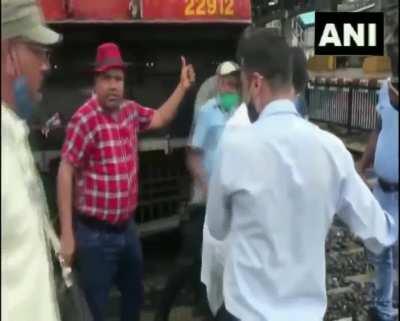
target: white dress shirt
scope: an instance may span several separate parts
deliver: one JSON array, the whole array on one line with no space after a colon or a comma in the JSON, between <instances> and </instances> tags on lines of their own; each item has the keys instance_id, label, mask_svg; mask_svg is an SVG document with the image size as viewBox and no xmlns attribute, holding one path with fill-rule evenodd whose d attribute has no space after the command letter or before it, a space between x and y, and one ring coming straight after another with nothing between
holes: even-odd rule
<instances>
[{"instance_id":1,"label":"white dress shirt","mask_svg":"<svg viewBox=\"0 0 400 321\"><path fill-rule=\"evenodd\" d=\"M43 215L48 215L46 200L41 181L38 176L28 142L28 129L25 123L11 110L2 103L1 112L1 169L2 173L1 182L1 301L2 310L0 320L9 321L58 321L59 317L54 288L53 272L51 265L49 249L46 243Z\"/></svg>"},{"instance_id":2,"label":"white dress shirt","mask_svg":"<svg viewBox=\"0 0 400 321\"><path fill-rule=\"evenodd\" d=\"M370 250L378 253L385 246L393 244L397 236L393 221L381 208L369 189L357 173L351 155L339 139L301 118L290 100L277 100L267 105L254 125L225 132L221 142L219 158L215 165L209 187L206 220L212 237L222 241L230 231L229 246L224 269L223 292L227 310L242 321L321 321L326 311L327 303L325 281L325 240L335 214L339 215L355 234L362 238Z\"/></svg>"},{"instance_id":3,"label":"white dress shirt","mask_svg":"<svg viewBox=\"0 0 400 321\"><path fill-rule=\"evenodd\" d=\"M230 127L232 128L246 126L251 124L248 114L246 104L242 103L236 110L232 116L228 121L226 125L227 128Z\"/></svg>"}]
</instances>

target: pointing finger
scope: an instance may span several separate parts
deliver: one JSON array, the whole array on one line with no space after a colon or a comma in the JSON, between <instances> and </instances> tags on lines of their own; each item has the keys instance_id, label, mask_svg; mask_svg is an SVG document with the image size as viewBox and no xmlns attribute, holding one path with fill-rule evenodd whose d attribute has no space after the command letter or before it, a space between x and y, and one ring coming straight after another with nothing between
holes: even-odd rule
<instances>
[{"instance_id":1,"label":"pointing finger","mask_svg":"<svg viewBox=\"0 0 400 321\"><path fill-rule=\"evenodd\" d=\"M181 61L182 67L186 67L186 58L183 56L181 56Z\"/></svg>"}]
</instances>

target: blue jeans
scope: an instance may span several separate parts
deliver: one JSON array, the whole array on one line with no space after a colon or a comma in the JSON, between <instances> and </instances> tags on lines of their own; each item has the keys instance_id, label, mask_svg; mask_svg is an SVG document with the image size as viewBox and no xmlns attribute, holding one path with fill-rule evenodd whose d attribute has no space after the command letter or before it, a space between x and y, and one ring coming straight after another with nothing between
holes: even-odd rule
<instances>
[{"instance_id":1,"label":"blue jeans","mask_svg":"<svg viewBox=\"0 0 400 321\"><path fill-rule=\"evenodd\" d=\"M374 280L375 286L375 290L374 307L379 318L383 321L390 321L394 320L393 313L393 302L394 268L398 275L398 240L395 245L386 249L379 255L374 255L369 252L369 260L374 265L375 271L375 276ZM386 193L378 186L374 190L374 195L384 210L393 216L398 227L398 192Z\"/></svg>"},{"instance_id":2,"label":"blue jeans","mask_svg":"<svg viewBox=\"0 0 400 321\"><path fill-rule=\"evenodd\" d=\"M134 223L131 223L125 230L116 232L98 229L83 223L78 220L75 223L76 255L76 268L77 276L93 316L94 321L105 321L105 314L111 288L115 283L121 293L121 321L139 321L140 315L140 310L143 300L143 275L142 254L140 242Z\"/></svg>"}]
</instances>

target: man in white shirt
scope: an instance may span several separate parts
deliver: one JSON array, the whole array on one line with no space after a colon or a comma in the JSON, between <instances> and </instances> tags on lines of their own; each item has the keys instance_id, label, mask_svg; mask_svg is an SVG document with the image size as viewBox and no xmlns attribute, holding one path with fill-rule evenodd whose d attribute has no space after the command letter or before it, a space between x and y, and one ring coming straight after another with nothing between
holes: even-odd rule
<instances>
[{"instance_id":1,"label":"man in white shirt","mask_svg":"<svg viewBox=\"0 0 400 321\"><path fill-rule=\"evenodd\" d=\"M220 153L214 167L209 186L206 220L212 237L222 241L229 232L229 246L224 269L223 291L226 310L221 317L225 320L260 321L322 321L327 305L325 279L325 239L336 213L365 243L370 250L377 253L395 241L397 232L391 217L384 212L356 171L351 155L339 139L304 120L299 116L293 103L293 93L291 79L290 49L283 38L260 29L251 34L244 42L239 54L241 62L242 93L246 103L253 104L260 117L250 126L225 133L220 144Z\"/></svg>"},{"instance_id":2,"label":"man in white shirt","mask_svg":"<svg viewBox=\"0 0 400 321\"><path fill-rule=\"evenodd\" d=\"M48 50L46 46L60 41L60 35L45 27L42 20L42 13L34 0L2 0L1 5L2 14L1 19L2 32L1 47L1 97L2 101L1 112L1 234L1 321L56 321L60 320L56 301L50 255L45 236L45 217L48 213L45 195L35 165L28 141L28 129L25 122L33 112L34 105L40 97L40 89L44 74L49 69Z\"/></svg>"},{"instance_id":3,"label":"man in white shirt","mask_svg":"<svg viewBox=\"0 0 400 321\"><path fill-rule=\"evenodd\" d=\"M227 245L229 241L229 237L223 242L216 240L211 237L207 224L204 224L203 235L201 280L206 286L209 304L211 309L215 314L220 309L223 304L223 292L222 287L223 271L226 253ZM295 96L295 105L298 112L303 118L305 115L305 108L298 108L303 105L299 94L305 90L308 79L308 75L305 55L302 49L298 47L291 47L292 57L294 66L292 79ZM254 106L247 107L243 102L235 111L231 118L226 122L225 130L234 130L241 127L251 125L250 119L254 114ZM245 38L251 34L252 29L246 30L243 34ZM276 31L268 29L272 34Z\"/></svg>"},{"instance_id":4,"label":"man in white shirt","mask_svg":"<svg viewBox=\"0 0 400 321\"><path fill-rule=\"evenodd\" d=\"M223 292L222 287L223 271L227 247L229 240L229 236L222 242L211 237L207 224L204 224L203 235L202 260L201 277L202 282L206 285L208 299L211 310L216 314L223 304ZM301 116L305 116L304 109L299 109L299 94L304 91L307 84L308 77L306 59L303 50L297 47L291 48L294 67L292 81L295 94L295 105L298 112ZM235 111L231 118L226 122L225 130L234 130L251 124L250 118L254 112L254 105L249 108L243 102ZM246 37L251 34L252 29L246 31L242 34ZM269 31L274 33L274 29Z\"/></svg>"},{"instance_id":5,"label":"man in white shirt","mask_svg":"<svg viewBox=\"0 0 400 321\"><path fill-rule=\"evenodd\" d=\"M388 55L391 59L392 63L392 79L383 82L379 94L379 98L377 106L378 119L376 129L372 132L366 149L358 165L360 173L364 177L367 168L372 164L375 173L378 177L378 184L374 187L373 191L376 198L384 209L391 214L398 227L399 205L398 183L399 179L399 119L398 72L396 64L398 64L398 25L393 29L393 34L390 38L386 46ZM378 255L370 255L370 260L375 268L375 275L374 279L375 287L375 295L373 305L370 311L370 319L373 321L393 321L396 319L393 308L394 280L393 269L397 270L398 275L398 250L399 246L398 243L394 246L386 248L383 252Z\"/></svg>"}]
</instances>

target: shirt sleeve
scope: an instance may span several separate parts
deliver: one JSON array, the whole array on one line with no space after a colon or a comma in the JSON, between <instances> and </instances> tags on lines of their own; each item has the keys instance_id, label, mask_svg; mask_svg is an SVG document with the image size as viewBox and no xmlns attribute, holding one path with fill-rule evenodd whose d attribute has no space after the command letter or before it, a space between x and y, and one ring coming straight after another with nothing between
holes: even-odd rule
<instances>
[{"instance_id":1,"label":"shirt sleeve","mask_svg":"<svg viewBox=\"0 0 400 321\"><path fill-rule=\"evenodd\" d=\"M26 184L24 184L24 175L19 165L19 161L16 153L21 146L16 146L16 141L9 142L9 140L3 137L3 130L2 132L1 164L1 169L2 173L1 178L1 237L2 241L7 241L15 236L15 232L18 228L16 224L12 224L20 220L26 212L27 204L25 200L30 198L26 191Z\"/></svg>"},{"instance_id":2,"label":"shirt sleeve","mask_svg":"<svg viewBox=\"0 0 400 321\"><path fill-rule=\"evenodd\" d=\"M191 147L203 150L206 148L206 141L209 128L209 123L207 110L201 110L199 113L198 117L195 124L191 141Z\"/></svg>"},{"instance_id":3,"label":"shirt sleeve","mask_svg":"<svg viewBox=\"0 0 400 321\"><path fill-rule=\"evenodd\" d=\"M94 133L90 131L88 122L86 117L79 114L74 114L67 126L65 140L62 149L61 155L62 159L68 162L74 166L78 168L82 166L85 158L87 157L89 148L93 145L93 137Z\"/></svg>"},{"instance_id":4,"label":"shirt sleeve","mask_svg":"<svg viewBox=\"0 0 400 321\"><path fill-rule=\"evenodd\" d=\"M144 131L148 129L154 116L155 110L151 108L142 106L142 105L136 103L137 120L140 132Z\"/></svg>"},{"instance_id":5,"label":"shirt sleeve","mask_svg":"<svg viewBox=\"0 0 400 321\"><path fill-rule=\"evenodd\" d=\"M363 240L366 247L371 251L378 254L386 247L391 246L397 240L397 230L393 218L386 212L382 208L370 190L356 171L351 155L346 150L346 166L347 172L342 183L337 212L339 217L348 225L353 232Z\"/></svg>"}]
</instances>

